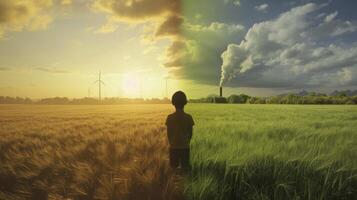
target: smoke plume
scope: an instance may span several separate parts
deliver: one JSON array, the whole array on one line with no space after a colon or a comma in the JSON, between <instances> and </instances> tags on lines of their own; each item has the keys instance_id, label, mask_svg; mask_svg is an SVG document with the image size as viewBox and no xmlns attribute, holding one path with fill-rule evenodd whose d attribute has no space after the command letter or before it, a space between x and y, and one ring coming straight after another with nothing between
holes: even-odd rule
<instances>
[{"instance_id":1,"label":"smoke plume","mask_svg":"<svg viewBox=\"0 0 357 200\"><path fill-rule=\"evenodd\" d=\"M221 57L223 62L221 68L221 73L220 86L222 86L228 81L236 77L237 74L246 72L248 70L252 68L253 64L251 56L250 56L248 51L244 48L244 44L239 45L233 44L228 45L228 46L226 51L222 53Z\"/></svg>"}]
</instances>

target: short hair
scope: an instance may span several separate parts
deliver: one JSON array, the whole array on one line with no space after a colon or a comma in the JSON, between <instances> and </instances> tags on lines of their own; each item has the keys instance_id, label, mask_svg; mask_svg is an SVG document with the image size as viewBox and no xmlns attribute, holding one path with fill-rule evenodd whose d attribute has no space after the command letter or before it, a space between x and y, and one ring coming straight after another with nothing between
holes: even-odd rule
<instances>
[{"instance_id":1,"label":"short hair","mask_svg":"<svg viewBox=\"0 0 357 200\"><path fill-rule=\"evenodd\" d=\"M187 98L184 92L180 91L178 91L174 93L171 100L173 105L177 108L183 108L187 103Z\"/></svg>"}]
</instances>

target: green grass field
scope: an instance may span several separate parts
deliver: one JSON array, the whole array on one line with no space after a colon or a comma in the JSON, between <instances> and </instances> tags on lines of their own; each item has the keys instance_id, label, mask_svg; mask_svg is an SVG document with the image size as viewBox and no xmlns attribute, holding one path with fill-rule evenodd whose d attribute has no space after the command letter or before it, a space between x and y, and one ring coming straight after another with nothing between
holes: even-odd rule
<instances>
[{"instance_id":1,"label":"green grass field","mask_svg":"<svg viewBox=\"0 0 357 200\"><path fill-rule=\"evenodd\" d=\"M336 106L242 105L192 104L185 109L193 116L196 123L191 148L192 171L184 177L178 175L168 167L168 148L164 123L166 115L174 110L170 105L128 105L106 106L42 106L4 105L0 107L0 199L113 199L223 199L357 199L357 106Z\"/></svg>"},{"instance_id":2,"label":"green grass field","mask_svg":"<svg viewBox=\"0 0 357 200\"><path fill-rule=\"evenodd\" d=\"M247 199L357 199L357 107L351 106L304 106L274 105L210 105L193 105L187 110L194 115L197 122L194 139L192 143L192 159L193 169L187 189L188 195L194 199Z\"/></svg>"}]
</instances>

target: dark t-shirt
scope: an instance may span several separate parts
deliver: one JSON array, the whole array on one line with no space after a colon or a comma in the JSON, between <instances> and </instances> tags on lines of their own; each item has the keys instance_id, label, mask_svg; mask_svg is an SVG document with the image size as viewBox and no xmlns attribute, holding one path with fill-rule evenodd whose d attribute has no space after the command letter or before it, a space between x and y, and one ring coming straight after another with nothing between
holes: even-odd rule
<instances>
[{"instance_id":1,"label":"dark t-shirt","mask_svg":"<svg viewBox=\"0 0 357 200\"><path fill-rule=\"evenodd\" d=\"M176 148L178 149L189 148L190 141L192 136L192 128L194 124L194 122L192 116L186 113L182 112L176 112L169 115L168 116L166 120L167 131L170 148Z\"/></svg>"}]
</instances>

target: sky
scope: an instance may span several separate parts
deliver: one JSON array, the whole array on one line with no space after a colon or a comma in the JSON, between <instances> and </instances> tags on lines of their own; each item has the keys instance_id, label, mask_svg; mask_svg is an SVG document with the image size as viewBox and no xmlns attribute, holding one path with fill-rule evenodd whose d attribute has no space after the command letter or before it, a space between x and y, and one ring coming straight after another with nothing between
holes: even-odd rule
<instances>
[{"instance_id":1,"label":"sky","mask_svg":"<svg viewBox=\"0 0 357 200\"><path fill-rule=\"evenodd\" d=\"M259 96L266 96L303 90L323 92L345 89L357 89L357 11L357 0L293 0L287 1L267 0L80 0L0 0L0 95L39 98L61 96L76 98L98 96L98 84L94 83L101 71L102 87L102 97L158 98L169 96L177 90L184 90L191 99L218 93L218 86L224 86L224 96L242 93Z\"/></svg>"}]
</instances>

